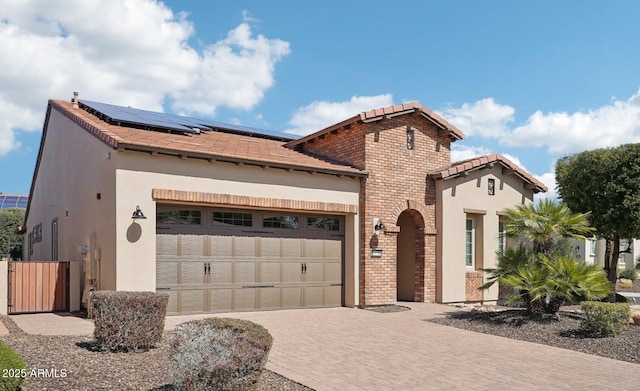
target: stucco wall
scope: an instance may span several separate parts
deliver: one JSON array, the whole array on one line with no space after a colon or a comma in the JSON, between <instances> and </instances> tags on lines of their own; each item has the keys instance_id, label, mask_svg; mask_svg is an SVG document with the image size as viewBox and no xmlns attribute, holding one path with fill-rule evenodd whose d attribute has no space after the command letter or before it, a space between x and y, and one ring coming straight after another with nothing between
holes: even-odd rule
<instances>
[{"instance_id":1,"label":"stucco wall","mask_svg":"<svg viewBox=\"0 0 640 391\"><path fill-rule=\"evenodd\" d=\"M155 290L156 272L155 220L156 202L151 196L154 188L200 193L210 193L269 198L358 205L359 189L359 180L347 177L263 168L193 159L181 159L177 157L152 155L139 152L118 152L119 161L116 173L117 191L116 222L117 263L114 272L118 290ZM345 250L347 280L345 284L347 305L357 305L357 267L359 230L357 224L358 214L346 215ZM148 219L134 221L130 217L138 204Z\"/></svg>"},{"instance_id":2,"label":"stucco wall","mask_svg":"<svg viewBox=\"0 0 640 391\"><path fill-rule=\"evenodd\" d=\"M496 164L493 168L489 168L473 171L467 176L437 181L438 207L437 213L438 245L438 301L446 303L451 302L463 302L466 298L466 272L474 272L481 268L496 267L498 244L498 224L501 211L507 208L532 202L533 198L533 190L525 188L523 181L514 175L504 174L500 165ZM465 266L465 236L467 215L475 217L477 225L476 248L476 266L472 268ZM496 285L482 295L485 301L497 300L498 290ZM488 195L488 179L495 179L495 195Z\"/></svg>"},{"instance_id":3,"label":"stucco wall","mask_svg":"<svg viewBox=\"0 0 640 391\"><path fill-rule=\"evenodd\" d=\"M26 226L28 233L36 226L42 223L42 240L33 244L33 254L29 254L28 234L25 235L24 252L23 259L40 260L52 260L52 221L57 218L58 230L58 260L83 262L83 256L79 251L79 246L87 245L85 269L100 262L107 265L115 263L115 234L114 225L115 187L114 162L110 157L113 152L108 146L55 110L51 110L34 186ZM113 289L116 285L114 280L103 279L102 289ZM72 310L77 310L77 298L71 297ZM96 255L100 255L101 261L94 260ZM84 285L84 279L80 284Z\"/></svg>"}]
</instances>

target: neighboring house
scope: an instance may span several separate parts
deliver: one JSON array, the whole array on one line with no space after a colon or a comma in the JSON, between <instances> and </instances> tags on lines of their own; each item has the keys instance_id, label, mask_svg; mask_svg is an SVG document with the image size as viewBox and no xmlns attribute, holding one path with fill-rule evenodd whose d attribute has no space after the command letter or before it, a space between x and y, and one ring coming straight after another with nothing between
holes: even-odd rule
<instances>
[{"instance_id":1,"label":"neighboring house","mask_svg":"<svg viewBox=\"0 0 640 391\"><path fill-rule=\"evenodd\" d=\"M575 256L577 260L583 260L588 263L604 266L605 262L606 240L604 239L587 238L583 240L575 239ZM640 241L636 239L629 240L625 239L620 241L620 250L623 251L620 255L618 262L618 270L624 270L635 268L636 263L640 256Z\"/></svg>"},{"instance_id":2,"label":"neighboring house","mask_svg":"<svg viewBox=\"0 0 640 391\"><path fill-rule=\"evenodd\" d=\"M28 199L28 195L6 194L0 192L0 209L17 208L21 208L23 209L27 207Z\"/></svg>"},{"instance_id":3,"label":"neighboring house","mask_svg":"<svg viewBox=\"0 0 640 391\"><path fill-rule=\"evenodd\" d=\"M501 211L516 204L531 203L534 193L547 190L544 185L500 154L450 164L450 144L465 137L460 130L416 102L364 112L306 137L295 139L290 135L74 99L70 101L49 100L26 218L25 259L78 261L84 268L72 268L70 296L71 311L85 305L88 289L162 291L170 294L169 314L186 313L387 304L399 301L452 302L497 300L497 290L479 292L474 288L484 280L479 268L495 266L495 252L502 244Z\"/></svg>"}]
</instances>

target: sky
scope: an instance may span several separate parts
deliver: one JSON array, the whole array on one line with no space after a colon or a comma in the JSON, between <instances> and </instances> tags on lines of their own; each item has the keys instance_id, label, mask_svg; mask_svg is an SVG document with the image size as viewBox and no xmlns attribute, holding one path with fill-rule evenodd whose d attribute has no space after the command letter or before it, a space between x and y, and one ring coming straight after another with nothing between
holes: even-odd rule
<instances>
[{"instance_id":1,"label":"sky","mask_svg":"<svg viewBox=\"0 0 640 391\"><path fill-rule=\"evenodd\" d=\"M633 0L595 1L589 0L537 1L485 0L407 0L400 2L361 0L286 1L114 0L3 0L0 9L0 193L28 195L38 152L48 99L70 99L77 90L81 99L173 113L301 135L306 135L364 111L410 101L420 102L462 130L467 138L452 144L452 161L490 153L503 153L550 187L546 197L556 197L554 171L557 158L587 150L640 141L640 2Z\"/></svg>"}]
</instances>

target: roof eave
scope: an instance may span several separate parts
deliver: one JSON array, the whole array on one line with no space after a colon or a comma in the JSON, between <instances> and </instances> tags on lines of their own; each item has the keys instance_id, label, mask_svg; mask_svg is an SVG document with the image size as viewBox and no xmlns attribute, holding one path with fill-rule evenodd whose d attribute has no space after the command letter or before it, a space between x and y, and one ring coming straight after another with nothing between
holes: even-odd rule
<instances>
[{"instance_id":1,"label":"roof eave","mask_svg":"<svg viewBox=\"0 0 640 391\"><path fill-rule=\"evenodd\" d=\"M220 162L231 163L239 165L248 165L266 168L276 168L291 171L299 171L311 173L319 173L338 176L343 176L357 178L369 176L367 172L355 169L345 169L345 170L314 167L292 164L288 164L266 161L255 159L247 159L231 156L182 151L171 149L160 148L120 142L113 148L120 151L126 151L143 152L157 155L158 154L211 161L212 162Z\"/></svg>"}]
</instances>

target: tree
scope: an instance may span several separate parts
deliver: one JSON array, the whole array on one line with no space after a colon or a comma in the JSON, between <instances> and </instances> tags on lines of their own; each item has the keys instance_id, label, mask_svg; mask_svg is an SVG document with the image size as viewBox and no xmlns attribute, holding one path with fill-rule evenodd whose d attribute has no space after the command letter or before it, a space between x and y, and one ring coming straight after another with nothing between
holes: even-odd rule
<instances>
[{"instance_id":1,"label":"tree","mask_svg":"<svg viewBox=\"0 0 640 391\"><path fill-rule=\"evenodd\" d=\"M22 235L18 233L19 227L23 225L26 210L18 208L11 208L9 209L0 209L0 257L6 256L10 253L13 258L17 254L22 254L23 240Z\"/></svg>"},{"instance_id":2,"label":"tree","mask_svg":"<svg viewBox=\"0 0 640 391\"><path fill-rule=\"evenodd\" d=\"M607 253L605 257L605 267L610 282L615 283L617 276L617 260L620 254L620 238L640 238L640 144L627 144L614 148L597 149L567 156L559 160L556 167L556 178L559 193L564 203L573 211L584 213L590 212L588 217L590 225L594 227L596 235L607 240Z\"/></svg>"}]
</instances>

